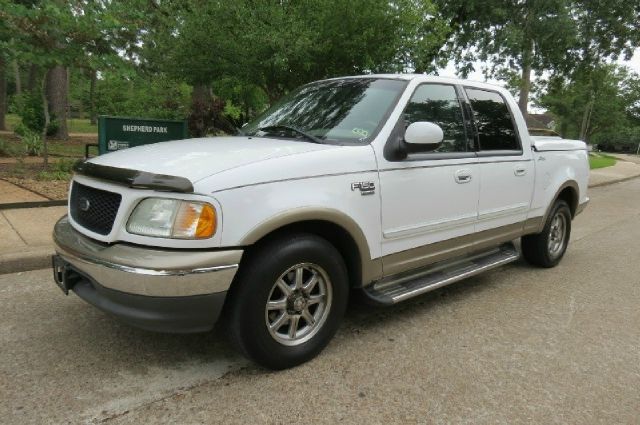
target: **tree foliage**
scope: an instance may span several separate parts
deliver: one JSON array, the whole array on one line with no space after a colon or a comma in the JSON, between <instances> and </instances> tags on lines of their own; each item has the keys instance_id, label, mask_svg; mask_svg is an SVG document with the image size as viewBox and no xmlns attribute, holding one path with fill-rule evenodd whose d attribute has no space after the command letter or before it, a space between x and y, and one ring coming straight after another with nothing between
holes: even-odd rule
<instances>
[{"instance_id":1,"label":"tree foliage","mask_svg":"<svg viewBox=\"0 0 640 425\"><path fill-rule=\"evenodd\" d=\"M407 69L419 50L443 43L438 37L438 25L433 15L433 5L428 1L400 0L385 2L370 0L308 0L275 2L262 0L242 0L234 2L182 2L177 15L171 13L175 5L171 3L161 4L156 12L157 21L162 23L162 32L151 31L145 36L143 57L149 65L193 85L210 84L222 76L258 86L273 100L286 91L308 81L339 75L359 74L367 72L398 72Z\"/></svg>"},{"instance_id":2,"label":"tree foliage","mask_svg":"<svg viewBox=\"0 0 640 425\"><path fill-rule=\"evenodd\" d=\"M463 74L472 70L475 61L487 62L486 75L513 79L514 73L518 75L519 102L522 111L526 112L531 84L531 73L541 76L545 73L566 75L599 65L608 59L624 56L629 57L634 48L640 45L640 4L635 0L581 0L519 0L497 1L438 0L438 5L444 18L449 20L452 29L450 41L443 54L454 59Z\"/></svg>"},{"instance_id":3,"label":"tree foliage","mask_svg":"<svg viewBox=\"0 0 640 425\"><path fill-rule=\"evenodd\" d=\"M557 127L563 137L592 141L594 137L602 139L602 135L616 133L620 133L621 130L636 127L640 128L640 77L626 68L613 65L602 65L593 69L589 69L582 73L574 73L571 79L558 76L552 78L546 83L545 94L539 99L539 105L549 110L558 120Z\"/></svg>"},{"instance_id":4,"label":"tree foliage","mask_svg":"<svg viewBox=\"0 0 640 425\"><path fill-rule=\"evenodd\" d=\"M615 124L605 131L600 115L620 124L628 110L620 107L631 97L624 85L631 77L605 65L613 59L629 57L640 44L640 3L636 0L278 0L204 1L200 0L0 0L0 64L5 63L5 76L27 71L42 83L51 69L63 67L69 74L70 108L72 114L140 115L164 118L189 118L195 136L219 130L232 131L292 88L310 81L343 75L392 72L430 72L453 60L464 75L479 62L484 63L487 76L501 78L520 98L520 107L525 111L531 92L537 92L541 105L548 105L571 137L592 138L621 125ZM42 84L22 84L32 89L18 97L16 84L7 85L14 111L20 104L23 121L46 128L48 103L42 96L52 96L49 90L41 90ZM616 101L609 105L599 104L602 92Z\"/></svg>"}]
</instances>

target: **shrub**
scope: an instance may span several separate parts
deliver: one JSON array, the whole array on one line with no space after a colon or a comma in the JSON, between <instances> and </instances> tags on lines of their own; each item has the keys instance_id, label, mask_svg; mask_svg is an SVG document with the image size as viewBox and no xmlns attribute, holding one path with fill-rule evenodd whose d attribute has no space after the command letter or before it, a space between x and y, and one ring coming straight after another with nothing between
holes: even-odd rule
<instances>
[{"instance_id":1,"label":"shrub","mask_svg":"<svg viewBox=\"0 0 640 425\"><path fill-rule=\"evenodd\" d=\"M12 150L10 145L9 144L6 140L0 138L0 157L8 157L13 156L13 150Z\"/></svg>"},{"instance_id":2,"label":"shrub","mask_svg":"<svg viewBox=\"0 0 640 425\"><path fill-rule=\"evenodd\" d=\"M36 133L32 132L28 132L21 137L25 149L25 153L30 156L39 156L43 148L43 143L40 135Z\"/></svg>"},{"instance_id":3,"label":"shrub","mask_svg":"<svg viewBox=\"0 0 640 425\"><path fill-rule=\"evenodd\" d=\"M56 118L52 119L47 127L47 133L46 131L47 136L53 136L58 130L59 126L59 122Z\"/></svg>"},{"instance_id":4,"label":"shrub","mask_svg":"<svg viewBox=\"0 0 640 425\"><path fill-rule=\"evenodd\" d=\"M24 93L14 96L14 106L17 113L20 117L22 126L31 131L37 133L41 133L44 127L45 121L41 97L39 93L35 92L36 93ZM19 135L18 130L15 130Z\"/></svg>"},{"instance_id":5,"label":"shrub","mask_svg":"<svg viewBox=\"0 0 640 425\"><path fill-rule=\"evenodd\" d=\"M14 128L14 133L19 136L23 136L27 134L28 133L32 132L24 123L20 121Z\"/></svg>"},{"instance_id":6,"label":"shrub","mask_svg":"<svg viewBox=\"0 0 640 425\"><path fill-rule=\"evenodd\" d=\"M70 174L73 170L73 168L78 162L82 162L82 160L77 160L65 158L61 158L53 163L51 167L51 171Z\"/></svg>"},{"instance_id":7,"label":"shrub","mask_svg":"<svg viewBox=\"0 0 640 425\"><path fill-rule=\"evenodd\" d=\"M68 180L70 177L70 173L59 171L51 170L53 171L42 171L37 174L36 177L37 180L45 180L49 181L54 180Z\"/></svg>"},{"instance_id":8,"label":"shrub","mask_svg":"<svg viewBox=\"0 0 640 425\"><path fill-rule=\"evenodd\" d=\"M629 152L635 153L640 145L640 127L627 127L623 128L615 128L603 133L596 135L593 140L593 143L597 144L600 150L616 152L616 151Z\"/></svg>"}]
</instances>

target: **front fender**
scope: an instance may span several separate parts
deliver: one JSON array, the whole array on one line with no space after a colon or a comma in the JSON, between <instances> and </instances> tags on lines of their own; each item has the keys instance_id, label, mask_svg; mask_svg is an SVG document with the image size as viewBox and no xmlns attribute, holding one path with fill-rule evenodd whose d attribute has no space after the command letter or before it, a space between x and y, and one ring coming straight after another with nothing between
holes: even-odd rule
<instances>
[{"instance_id":1,"label":"front fender","mask_svg":"<svg viewBox=\"0 0 640 425\"><path fill-rule=\"evenodd\" d=\"M328 222L340 227L348 233L357 245L361 261L363 284L381 277L382 271L380 261L380 199L378 194L363 196L359 190L351 190L351 184L355 181L369 181L374 183L375 187L379 187L377 173L372 170L354 174L330 175L308 179L289 180L239 188L217 192L215 196L222 206L224 219L222 230L222 246L249 246L282 227L300 222L317 221Z\"/></svg>"}]
</instances>

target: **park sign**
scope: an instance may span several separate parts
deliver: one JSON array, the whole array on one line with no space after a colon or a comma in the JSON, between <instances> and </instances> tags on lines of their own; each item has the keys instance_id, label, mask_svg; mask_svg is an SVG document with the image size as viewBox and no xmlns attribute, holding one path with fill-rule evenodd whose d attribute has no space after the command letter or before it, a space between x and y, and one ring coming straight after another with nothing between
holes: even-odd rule
<instances>
[{"instance_id":1,"label":"park sign","mask_svg":"<svg viewBox=\"0 0 640 425\"><path fill-rule=\"evenodd\" d=\"M99 137L98 144L99 154L103 154L136 146L166 141L184 139L188 137L186 120L179 121L139 118L100 116L98 120L98 129Z\"/></svg>"}]
</instances>

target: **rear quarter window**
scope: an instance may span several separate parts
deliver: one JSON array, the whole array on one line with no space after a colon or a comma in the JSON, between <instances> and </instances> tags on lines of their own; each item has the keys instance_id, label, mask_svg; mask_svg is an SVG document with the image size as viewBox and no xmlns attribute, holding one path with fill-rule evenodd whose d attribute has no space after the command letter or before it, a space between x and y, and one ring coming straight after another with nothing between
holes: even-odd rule
<instances>
[{"instance_id":1,"label":"rear quarter window","mask_svg":"<svg viewBox=\"0 0 640 425\"><path fill-rule=\"evenodd\" d=\"M499 93L491 91L471 88L467 87L465 91L470 102L476 127L478 132L479 140L479 147L480 151L510 151L512 150L521 151L521 148L514 125L513 118L504 99Z\"/></svg>"}]
</instances>

